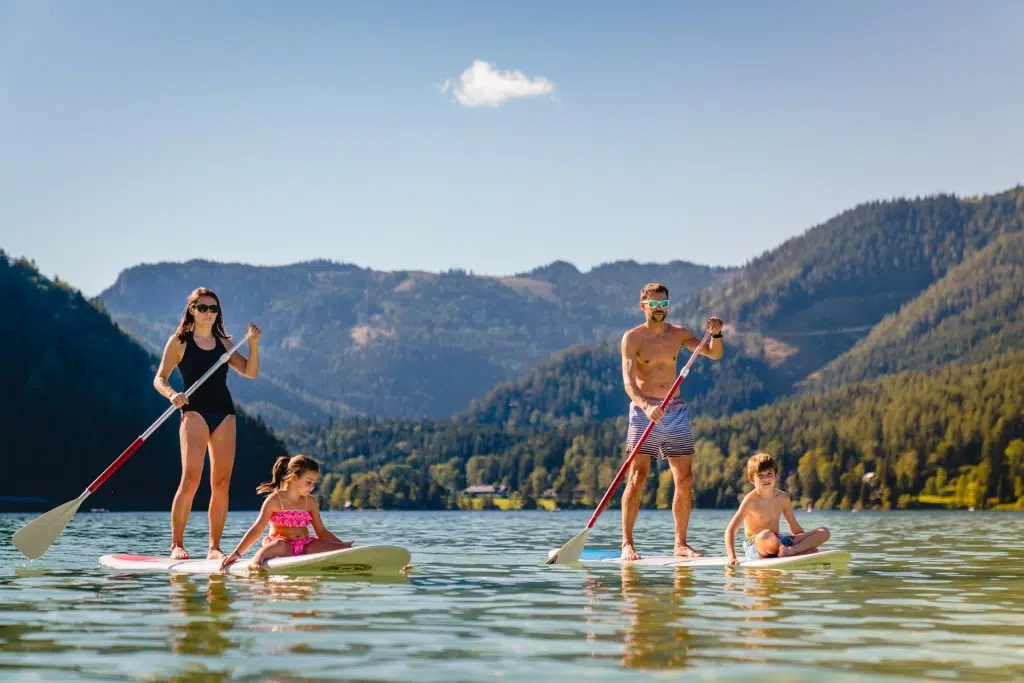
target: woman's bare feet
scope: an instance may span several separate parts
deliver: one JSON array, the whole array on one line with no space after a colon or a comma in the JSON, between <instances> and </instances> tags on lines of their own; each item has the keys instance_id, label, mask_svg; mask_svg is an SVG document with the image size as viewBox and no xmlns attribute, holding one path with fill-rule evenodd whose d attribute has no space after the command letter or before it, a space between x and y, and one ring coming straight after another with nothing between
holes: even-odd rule
<instances>
[{"instance_id":1,"label":"woman's bare feet","mask_svg":"<svg viewBox=\"0 0 1024 683\"><path fill-rule=\"evenodd\" d=\"M176 544L172 544L170 558L174 560L186 560L190 557L189 553L185 550L183 546Z\"/></svg>"},{"instance_id":2,"label":"woman's bare feet","mask_svg":"<svg viewBox=\"0 0 1024 683\"><path fill-rule=\"evenodd\" d=\"M695 550L687 544L684 543L676 546L674 550L674 556L696 558L703 557L703 553Z\"/></svg>"},{"instance_id":3,"label":"woman's bare feet","mask_svg":"<svg viewBox=\"0 0 1024 683\"><path fill-rule=\"evenodd\" d=\"M627 543L622 546L621 559L628 561L638 560L642 557L637 553L632 544Z\"/></svg>"},{"instance_id":4,"label":"woman's bare feet","mask_svg":"<svg viewBox=\"0 0 1024 683\"><path fill-rule=\"evenodd\" d=\"M207 559L222 559L226 556L219 548L215 547L209 547L208 552Z\"/></svg>"}]
</instances>

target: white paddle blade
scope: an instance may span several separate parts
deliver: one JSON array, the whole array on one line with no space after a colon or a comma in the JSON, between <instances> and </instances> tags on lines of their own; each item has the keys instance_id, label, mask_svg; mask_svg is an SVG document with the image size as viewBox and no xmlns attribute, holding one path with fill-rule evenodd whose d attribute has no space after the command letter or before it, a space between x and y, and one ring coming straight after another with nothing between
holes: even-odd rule
<instances>
[{"instance_id":1,"label":"white paddle blade","mask_svg":"<svg viewBox=\"0 0 1024 683\"><path fill-rule=\"evenodd\" d=\"M13 544L26 556L32 560L37 559L43 555L62 532L74 516L85 497L80 497L47 512L25 525L13 535Z\"/></svg>"},{"instance_id":2,"label":"white paddle blade","mask_svg":"<svg viewBox=\"0 0 1024 683\"><path fill-rule=\"evenodd\" d=\"M554 550L549 553L549 558L546 564L574 564L578 563L589 533L589 528L586 528L559 549Z\"/></svg>"}]
</instances>

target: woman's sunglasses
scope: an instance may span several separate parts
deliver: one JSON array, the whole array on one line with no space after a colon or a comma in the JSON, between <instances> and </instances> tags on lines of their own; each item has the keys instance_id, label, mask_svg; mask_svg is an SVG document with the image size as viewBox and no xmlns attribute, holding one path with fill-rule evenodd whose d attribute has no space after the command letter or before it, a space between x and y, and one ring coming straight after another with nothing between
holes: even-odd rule
<instances>
[{"instance_id":1,"label":"woman's sunglasses","mask_svg":"<svg viewBox=\"0 0 1024 683\"><path fill-rule=\"evenodd\" d=\"M194 304L194 310L200 313L212 312L213 313L219 313L220 309L219 305Z\"/></svg>"}]
</instances>

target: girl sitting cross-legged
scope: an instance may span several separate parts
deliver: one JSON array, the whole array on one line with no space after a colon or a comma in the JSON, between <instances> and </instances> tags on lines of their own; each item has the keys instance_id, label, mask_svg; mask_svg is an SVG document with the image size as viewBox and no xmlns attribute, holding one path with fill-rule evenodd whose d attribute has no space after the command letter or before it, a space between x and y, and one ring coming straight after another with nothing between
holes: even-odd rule
<instances>
[{"instance_id":1,"label":"girl sitting cross-legged","mask_svg":"<svg viewBox=\"0 0 1024 683\"><path fill-rule=\"evenodd\" d=\"M260 485L256 491L261 494L269 494L262 507L259 516L243 537L233 552L221 562L221 571L236 562L257 539L269 522L272 528L248 566L253 570L265 570L267 560L276 557L318 553L351 547L353 542L343 542L327 530L321 519L317 501L311 494L319 476L320 467L316 461L304 455L296 455L292 457L282 456L274 463L271 481ZM315 536L309 535L308 526L313 528Z\"/></svg>"}]
</instances>

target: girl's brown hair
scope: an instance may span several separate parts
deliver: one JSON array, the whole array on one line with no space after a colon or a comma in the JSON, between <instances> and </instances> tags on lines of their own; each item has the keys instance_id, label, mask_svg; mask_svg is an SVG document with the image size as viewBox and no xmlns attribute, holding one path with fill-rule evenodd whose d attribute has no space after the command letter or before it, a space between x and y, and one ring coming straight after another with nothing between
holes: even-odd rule
<instances>
[{"instance_id":1,"label":"girl's brown hair","mask_svg":"<svg viewBox=\"0 0 1024 683\"><path fill-rule=\"evenodd\" d=\"M221 306L219 298L212 290L204 287L199 287L192 291L188 298L178 326L176 330L175 335L179 342L185 343L187 334L194 332L195 327L194 308L200 298L204 296L213 298L219 307ZM228 337L223 326L223 311L219 310L217 314L212 329L214 336L222 338Z\"/></svg>"},{"instance_id":2,"label":"girl's brown hair","mask_svg":"<svg viewBox=\"0 0 1024 683\"><path fill-rule=\"evenodd\" d=\"M272 477L270 481L260 484L257 488L257 494L268 494L280 490L288 479L295 477L301 477L306 471L320 472L320 465L314 460L304 455L300 454L291 457L281 456L277 459L272 469Z\"/></svg>"}]
</instances>

